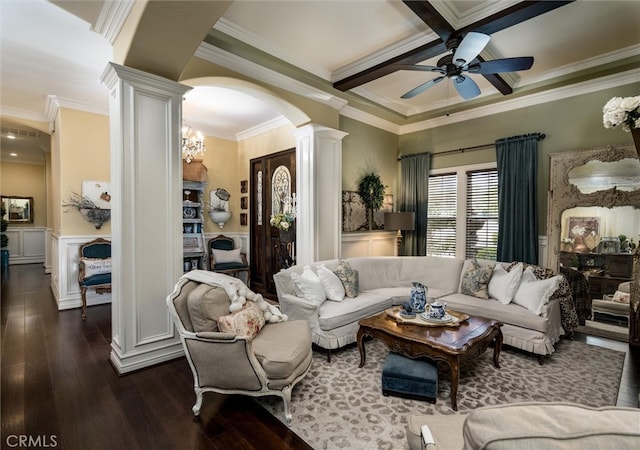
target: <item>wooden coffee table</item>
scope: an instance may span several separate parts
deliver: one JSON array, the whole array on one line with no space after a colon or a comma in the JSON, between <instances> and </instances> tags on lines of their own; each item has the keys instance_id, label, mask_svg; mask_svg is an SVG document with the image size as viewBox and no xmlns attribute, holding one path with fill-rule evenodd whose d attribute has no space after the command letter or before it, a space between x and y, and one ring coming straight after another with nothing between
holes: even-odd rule
<instances>
[{"instance_id":1,"label":"wooden coffee table","mask_svg":"<svg viewBox=\"0 0 640 450\"><path fill-rule=\"evenodd\" d=\"M364 366L366 359L366 355L363 338L369 336L385 343L391 351L412 358L424 356L446 362L451 370L451 405L453 410L457 410L457 394L460 372L460 364L462 359L476 357L485 352L490 342L495 341L493 359L494 366L499 368L499 357L503 340L501 329L502 323L497 321L480 317L471 316L457 327L428 327L410 324L401 324L384 312L359 321L360 328L357 334L357 342L361 358L360 367Z\"/></svg>"}]
</instances>

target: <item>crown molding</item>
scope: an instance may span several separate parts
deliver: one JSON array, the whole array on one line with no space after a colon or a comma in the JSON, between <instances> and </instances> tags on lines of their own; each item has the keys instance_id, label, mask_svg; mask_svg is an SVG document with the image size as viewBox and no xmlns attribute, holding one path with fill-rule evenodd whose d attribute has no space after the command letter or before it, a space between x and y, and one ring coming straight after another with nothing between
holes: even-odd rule
<instances>
[{"instance_id":1,"label":"crown molding","mask_svg":"<svg viewBox=\"0 0 640 450\"><path fill-rule=\"evenodd\" d=\"M116 39L123 27L132 9L135 4L135 0L119 0L115 1L111 0L104 1L104 3L96 23L93 27L93 30L106 38L109 43L113 45Z\"/></svg>"},{"instance_id":2,"label":"crown molding","mask_svg":"<svg viewBox=\"0 0 640 450\"><path fill-rule=\"evenodd\" d=\"M489 105L451 114L447 116L431 119L407 125L399 126L401 135L443 126L527 107L559 100L624 85L635 83L640 79L640 68L608 76L579 83L566 87L562 87L524 96L510 100L503 101L497 104Z\"/></svg>"},{"instance_id":3,"label":"crown molding","mask_svg":"<svg viewBox=\"0 0 640 450\"><path fill-rule=\"evenodd\" d=\"M640 54L640 44L636 44L631 46L583 60L577 63L566 64L553 70L544 72L534 79L526 80L527 84L531 84L551 79L563 77L571 74L603 65L605 65L628 58L634 57Z\"/></svg>"},{"instance_id":4,"label":"crown molding","mask_svg":"<svg viewBox=\"0 0 640 450\"><path fill-rule=\"evenodd\" d=\"M458 30L510 7L520 2L519 0L487 0L480 2L479 0L474 7L470 8L464 13L456 8L455 2L441 1L432 2L432 6L437 10L454 29Z\"/></svg>"},{"instance_id":5,"label":"crown molding","mask_svg":"<svg viewBox=\"0 0 640 450\"><path fill-rule=\"evenodd\" d=\"M59 108L65 108L103 115L109 115L109 108L104 106L80 101L79 100L56 96L57 95L48 95L45 104L45 113L49 121L54 120Z\"/></svg>"},{"instance_id":6,"label":"crown molding","mask_svg":"<svg viewBox=\"0 0 640 450\"><path fill-rule=\"evenodd\" d=\"M31 111L24 110L0 105L0 116L5 117L11 117L45 123L49 122L47 115L42 113L38 113Z\"/></svg>"},{"instance_id":7,"label":"crown molding","mask_svg":"<svg viewBox=\"0 0 640 450\"><path fill-rule=\"evenodd\" d=\"M341 110L348 102L345 100L334 95L308 85L288 76L245 59L232 53L228 52L208 43L202 42L196 51L194 56L198 57L204 60L221 66L257 80L265 82L274 86L323 104L327 105L337 110Z\"/></svg>"},{"instance_id":8,"label":"crown molding","mask_svg":"<svg viewBox=\"0 0 640 450\"><path fill-rule=\"evenodd\" d=\"M331 76L330 72L321 68L293 58L279 47L277 47L248 30L243 28L223 17L221 17L216 23L213 28L253 47L258 49L286 62L302 69L328 81L329 81Z\"/></svg>"},{"instance_id":9,"label":"crown molding","mask_svg":"<svg viewBox=\"0 0 640 450\"><path fill-rule=\"evenodd\" d=\"M355 108L351 106L346 106L340 111L340 115L347 117L395 134L400 134L400 125L391 122L374 115Z\"/></svg>"},{"instance_id":10,"label":"crown molding","mask_svg":"<svg viewBox=\"0 0 640 450\"><path fill-rule=\"evenodd\" d=\"M387 61L397 56L401 55L418 47L434 41L440 38L437 34L432 31L430 32L422 32L416 35L407 38L401 41L338 69L332 73L330 78L332 83L358 73L376 65Z\"/></svg>"},{"instance_id":11,"label":"crown molding","mask_svg":"<svg viewBox=\"0 0 640 450\"><path fill-rule=\"evenodd\" d=\"M240 132L236 136L238 141L240 141L259 135L286 125L291 125L291 123L285 116L280 116L252 127Z\"/></svg>"}]
</instances>

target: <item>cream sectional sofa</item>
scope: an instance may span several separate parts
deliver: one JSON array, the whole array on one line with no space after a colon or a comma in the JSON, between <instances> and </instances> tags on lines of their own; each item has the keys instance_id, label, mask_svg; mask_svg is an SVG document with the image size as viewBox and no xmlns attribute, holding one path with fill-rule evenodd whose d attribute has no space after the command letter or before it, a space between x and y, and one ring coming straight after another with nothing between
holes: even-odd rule
<instances>
[{"instance_id":1,"label":"cream sectional sofa","mask_svg":"<svg viewBox=\"0 0 640 450\"><path fill-rule=\"evenodd\" d=\"M589 449L599 449L634 450L640 448L640 410L636 408L614 407L614 406L595 408L568 402L526 402L483 407L473 410L469 414L410 416L406 430L406 434L410 450L464 449L504 450L513 449L551 449L558 450ZM425 424L429 433L434 444L425 445L421 431Z\"/></svg>"},{"instance_id":2,"label":"cream sectional sofa","mask_svg":"<svg viewBox=\"0 0 640 450\"><path fill-rule=\"evenodd\" d=\"M350 266L358 272L359 290L357 297L347 297L342 301L325 301L320 304L302 296L290 274L294 272L301 274L304 267L294 266L273 275L281 310L292 319L305 319L310 322L313 342L324 349L336 349L356 341L359 320L410 300L411 281L421 282L428 287L428 296L446 303L448 308L469 314L487 317L504 323L502 330L505 344L540 355L547 355L554 352L554 345L563 333L570 332L578 324L574 309L571 317L565 318L571 308L571 296L565 279L544 306L540 315L514 303L504 304L492 298L486 300L460 293L461 276L470 262L461 259L423 256L419 257L359 257L346 259ZM309 264L316 273L321 264L332 271L338 266L339 260L328 260ZM478 261L482 265L497 263L489 261ZM510 263L501 263L505 269Z\"/></svg>"}]
</instances>

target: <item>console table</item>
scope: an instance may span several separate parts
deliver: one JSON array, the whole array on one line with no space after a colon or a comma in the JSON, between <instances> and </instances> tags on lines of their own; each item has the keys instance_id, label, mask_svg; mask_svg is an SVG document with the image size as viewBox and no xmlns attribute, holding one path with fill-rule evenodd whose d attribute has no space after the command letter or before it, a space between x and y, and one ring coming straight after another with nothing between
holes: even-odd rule
<instances>
[{"instance_id":1,"label":"console table","mask_svg":"<svg viewBox=\"0 0 640 450\"><path fill-rule=\"evenodd\" d=\"M589 297L593 299L602 299L604 295L611 295L616 291L620 283L632 280L633 264L633 255L628 253L613 253L609 254L601 253L581 253L560 251L560 261L563 266L567 267L571 266L582 272L588 272Z\"/></svg>"}]
</instances>

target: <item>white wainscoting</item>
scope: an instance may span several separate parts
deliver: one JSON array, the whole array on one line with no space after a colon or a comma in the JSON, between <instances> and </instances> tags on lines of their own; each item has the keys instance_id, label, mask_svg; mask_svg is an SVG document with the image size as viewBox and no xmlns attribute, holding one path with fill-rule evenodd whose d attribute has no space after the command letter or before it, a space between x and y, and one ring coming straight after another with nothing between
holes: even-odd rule
<instances>
[{"instance_id":1,"label":"white wainscoting","mask_svg":"<svg viewBox=\"0 0 640 450\"><path fill-rule=\"evenodd\" d=\"M341 258L372 256L395 256L397 252L396 231L372 231L370 232L346 232L342 234L342 247Z\"/></svg>"},{"instance_id":2,"label":"white wainscoting","mask_svg":"<svg viewBox=\"0 0 640 450\"><path fill-rule=\"evenodd\" d=\"M83 244L99 237L110 240L110 236L101 235L65 236L61 236L51 233L49 243L50 247L51 265L51 288L58 306L58 310L63 310L81 307L82 303L80 289L78 282L79 247ZM87 306L102 304L111 302L111 294L96 294L95 290L89 289L87 292Z\"/></svg>"},{"instance_id":3,"label":"white wainscoting","mask_svg":"<svg viewBox=\"0 0 640 450\"><path fill-rule=\"evenodd\" d=\"M45 236L46 228L42 227L8 227L6 233L9 240L8 249L10 254L9 261L9 265L20 264L45 263Z\"/></svg>"}]
</instances>

